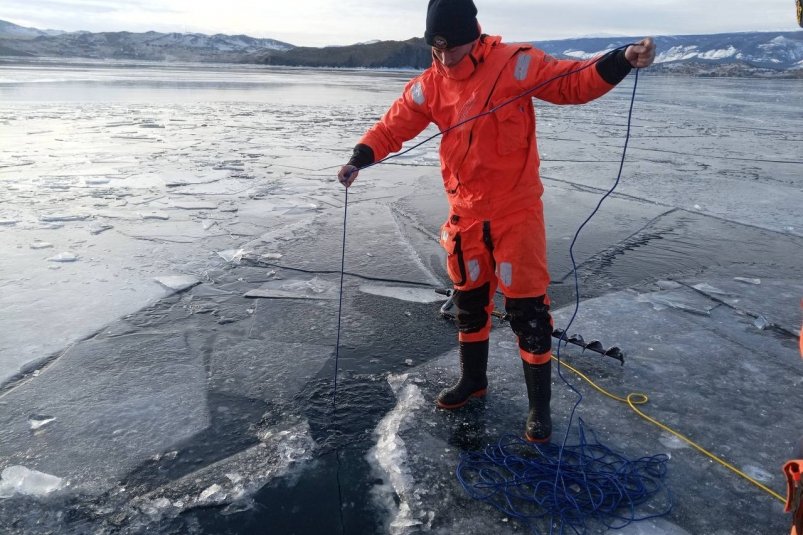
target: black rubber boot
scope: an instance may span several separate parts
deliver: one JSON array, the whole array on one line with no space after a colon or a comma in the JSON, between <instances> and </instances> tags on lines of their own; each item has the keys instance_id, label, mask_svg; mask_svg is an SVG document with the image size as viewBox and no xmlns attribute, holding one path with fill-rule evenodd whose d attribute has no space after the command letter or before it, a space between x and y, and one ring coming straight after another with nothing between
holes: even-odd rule
<instances>
[{"instance_id":1,"label":"black rubber boot","mask_svg":"<svg viewBox=\"0 0 803 535\"><path fill-rule=\"evenodd\" d=\"M529 403L529 411L525 431L526 441L539 443L548 442L551 436L552 426L550 411L551 389L551 359L544 364L536 365L523 361L524 373Z\"/></svg>"},{"instance_id":2,"label":"black rubber boot","mask_svg":"<svg viewBox=\"0 0 803 535\"><path fill-rule=\"evenodd\" d=\"M489 343L487 339L481 342L460 342L459 349L461 368L461 375L459 381L450 388L442 390L437 398L436 403L439 408L452 410L459 408L466 404L471 397L481 397L486 394L487 386L487 377L486 375Z\"/></svg>"}]
</instances>

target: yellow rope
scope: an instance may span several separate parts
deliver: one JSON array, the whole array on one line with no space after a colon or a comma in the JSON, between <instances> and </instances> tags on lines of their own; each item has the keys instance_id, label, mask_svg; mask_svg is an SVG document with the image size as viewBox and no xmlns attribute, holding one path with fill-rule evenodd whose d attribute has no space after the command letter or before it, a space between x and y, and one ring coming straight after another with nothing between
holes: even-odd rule
<instances>
[{"instance_id":1,"label":"yellow rope","mask_svg":"<svg viewBox=\"0 0 803 535\"><path fill-rule=\"evenodd\" d=\"M606 390L598 385L583 373L553 355L552 358L558 361L560 365L567 368L585 381L600 393L610 398L620 402L625 403L639 416L663 430L679 438L706 456L750 482L770 495L786 504L786 498L756 480L737 468L702 447L687 437L642 412L637 406L646 404L649 400L648 395L641 393L630 393L624 398L616 395Z\"/></svg>"}]
</instances>

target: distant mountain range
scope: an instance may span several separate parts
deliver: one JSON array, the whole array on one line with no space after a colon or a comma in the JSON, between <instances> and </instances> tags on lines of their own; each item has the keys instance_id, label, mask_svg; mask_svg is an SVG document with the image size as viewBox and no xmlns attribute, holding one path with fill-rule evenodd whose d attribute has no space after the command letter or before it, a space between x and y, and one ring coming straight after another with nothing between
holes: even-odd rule
<instances>
[{"instance_id":1,"label":"distant mountain range","mask_svg":"<svg viewBox=\"0 0 803 535\"><path fill-rule=\"evenodd\" d=\"M430 49L420 37L403 41L376 41L352 45L320 48L301 47L271 39L262 39L241 35L209 35L193 33L67 32L26 28L0 20L0 55L23 57L118 59L161 61L224 62L310 67L359 68L400 68L423 69L431 63ZM757 32L655 37L659 53L651 72L669 74L708 76L749 76L803 78L803 31L787 32ZM559 58L590 58L602 52L635 41L634 37L605 37L533 42L534 45Z\"/></svg>"},{"instance_id":2,"label":"distant mountain range","mask_svg":"<svg viewBox=\"0 0 803 535\"><path fill-rule=\"evenodd\" d=\"M120 32L58 32L50 30L44 31L32 28L24 28L5 21L0 21L0 55L6 56L140 60L256 63L255 58L271 52L282 52L297 48L290 44L271 39L262 39L241 35L208 35L193 33L170 33L148 32L142 33Z\"/></svg>"}]
</instances>

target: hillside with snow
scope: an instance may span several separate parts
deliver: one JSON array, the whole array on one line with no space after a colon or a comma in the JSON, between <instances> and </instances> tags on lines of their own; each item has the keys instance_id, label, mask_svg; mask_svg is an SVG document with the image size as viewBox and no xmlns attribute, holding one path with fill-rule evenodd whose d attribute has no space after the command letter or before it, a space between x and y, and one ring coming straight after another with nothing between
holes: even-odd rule
<instances>
[{"instance_id":1,"label":"hillside with snow","mask_svg":"<svg viewBox=\"0 0 803 535\"><path fill-rule=\"evenodd\" d=\"M656 72L710 75L742 75L803 77L803 31L790 32L751 32L705 35L671 36L656 36L657 55L654 68ZM538 42L533 43L555 57L569 57L581 59L591 58L603 51L612 49L635 41L635 38L624 37L616 38L604 37Z\"/></svg>"},{"instance_id":2,"label":"hillside with snow","mask_svg":"<svg viewBox=\"0 0 803 535\"><path fill-rule=\"evenodd\" d=\"M236 62L249 62L249 55L292 50L293 45L272 39L263 39L240 35L147 32L143 33L119 32L73 32L54 35L0 21L0 55L30 57L59 57L105 59L125 59L161 61Z\"/></svg>"},{"instance_id":3,"label":"hillside with snow","mask_svg":"<svg viewBox=\"0 0 803 535\"><path fill-rule=\"evenodd\" d=\"M403 41L372 41L346 46L317 48L299 47L276 40L239 35L185 33L77 32L68 33L25 28L0 20L0 56L111 59L155 61L226 62L308 67L369 68L402 68L423 69L431 63L430 49L420 37ZM788 32L751 32L702 35L656 36L658 53L651 73L705 76L733 76L803 78L803 31ZM636 37L585 37L532 43L557 58L587 59L609 50L636 41Z\"/></svg>"}]
</instances>

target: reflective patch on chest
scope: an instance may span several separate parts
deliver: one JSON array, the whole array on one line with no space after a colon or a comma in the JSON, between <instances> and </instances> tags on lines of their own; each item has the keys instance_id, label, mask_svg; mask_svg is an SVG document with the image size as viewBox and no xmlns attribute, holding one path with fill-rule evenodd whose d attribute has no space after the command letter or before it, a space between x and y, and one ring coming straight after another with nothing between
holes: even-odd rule
<instances>
[{"instance_id":1,"label":"reflective patch on chest","mask_svg":"<svg viewBox=\"0 0 803 535\"><path fill-rule=\"evenodd\" d=\"M508 262L504 262L498 265L498 277L504 286L509 287L512 285L512 275L513 277L512 268L512 264Z\"/></svg>"},{"instance_id":2,"label":"reflective patch on chest","mask_svg":"<svg viewBox=\"0 0 803 535\"><path fill-rule=\"evenodd\" d=\"M414 102L419 105L423 105L426 100L422 85L420 81L415 83L411 89L411 97Z\"/></svg>"},{"instance_id":3,"label":"reflective patch on chest","mask_svg":"<svg viewBox=\"0 0 803 535\"><path fill-rule=\"evenodd\" d=\"M526 79L529 69L531 61L531 56L525 53L523 53L518 55L518 58L514 73L515 79L519 81Z\"/></svg>"}]
</instances>

